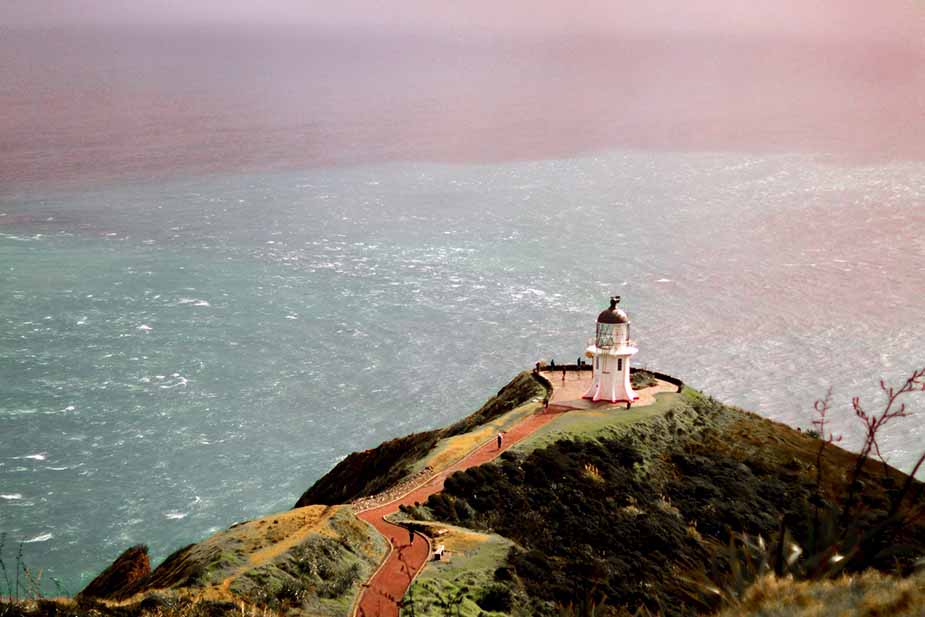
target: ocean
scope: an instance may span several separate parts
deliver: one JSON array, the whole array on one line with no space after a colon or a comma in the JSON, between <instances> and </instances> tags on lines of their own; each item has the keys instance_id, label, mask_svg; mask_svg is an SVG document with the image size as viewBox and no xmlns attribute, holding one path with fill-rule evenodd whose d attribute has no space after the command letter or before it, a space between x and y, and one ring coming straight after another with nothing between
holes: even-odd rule
<instances>
[{"instance_id":1,"label":"ocean","mask_svg":"<svg viewBox=\"0 0 925 617\"><path fill-rule=\"evenodd\" d=\"M472 411L517 373L540 359L575 362L610 295L621 294L640 348L637 364L670 373L718 398L794 426L811 427L813 401L832 388L837 430L853 448L861 436L849 402L854 395L876 409L881 376L894 384L923 364L925 289L925 158L921 149L923 62L888 77L864 77L870 54L802 67L816 97L774 86L798 61L793 49L774 62L767 41L752 50L766 70L745 81L747 93L719 106L753 67L717 44L675 50L647 41L590 44L365 40L349 45L333 36L215 43L229 34L100 36L68 31L44 38L37 59L18 52L35 48L34 38L15 31L2 38L0 141L0 466L0 525L8 565L22 541L25 562L73 594L130 544L147 543L155 561L232 523L291 507L306 488L346 454L410 432L442 426ZM891 464L909 470L925 444L925 410L920 397L881 443ZM872 56L921 56L887 45Z\"/></svg>"}]
</instances>

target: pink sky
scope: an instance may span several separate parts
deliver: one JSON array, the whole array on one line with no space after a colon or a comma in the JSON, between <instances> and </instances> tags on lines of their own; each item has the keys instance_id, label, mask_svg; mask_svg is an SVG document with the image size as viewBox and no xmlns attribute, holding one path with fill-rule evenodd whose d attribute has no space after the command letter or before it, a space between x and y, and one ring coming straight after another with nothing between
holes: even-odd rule
<instances>
[{"instance_id":1,"label":"pink sky","mask_svg":"<svg viewBox=\"0 0 925 617\"><path fill-rule=\"evenodd\" d=\"M925 160L925 0L774 0L655 0L651 3L623 0L345 0L323 2L275 0L0 0L0 188L135 177L245 169L288 168L397 160L485 162L556 157L617 147L688 151L813 152L854 160ZM107 29L62 28L54 32L2 27L14 25L109 24ZM247 28L134 27L130 24L207 24L242 24ZM305 24L305 28L273 28L271 24ZM325 34L310 26L337 27Z\"/></svg>"},{"instance_id":2,"label":"pink sky","mask_svg":"<svg viewBox=\"0 0 925 617\"><path fill-rule=\"evenodd\" d=\"M657 0L651 3L623 0L467 0L463 2L444 0L345 0L320 2L308 0L263 0L259 2L211 0L6 0L0 10L2 24L120 23L192 23L215 22L250 23L294 23L424 30L486 30L542 32L621 31L714 32L752 34L797 34L852 38L901 39L922 45L925 28L925 0L888 0L879 3L868 0L777 0L768 4L746 0Z\"/></svg>"}]
</instances>

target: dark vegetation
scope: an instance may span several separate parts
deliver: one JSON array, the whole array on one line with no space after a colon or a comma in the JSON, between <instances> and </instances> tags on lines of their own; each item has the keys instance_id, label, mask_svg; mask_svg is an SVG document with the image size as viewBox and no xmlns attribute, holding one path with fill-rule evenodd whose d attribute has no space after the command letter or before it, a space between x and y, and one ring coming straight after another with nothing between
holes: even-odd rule
<instances>
[{"instance_id":1,"label":"dark vegetation","mask_svg":"<svg viewBox=\"0 0 925 617\"><path fill-rule=\"evenodd\" d=\"M95 600L87 598L68 603L42 599L35 602L6 605L0 604L0 616L5 617L138 617L142 615L161 617L218 617L228 615L236 611L237 607L233 603L196 601L186 598L167 599L163 598L152 598L144 603L126 606L111 606Z\"/></svg>"},{"instance_id":2,"label":"dark vegetation","mask_svg":"<svg viewBox=\"0 0 925 617\"><path fill-rule=\"evenodd\" d=\"M427 454L440 439L467 432L480 425L492 420L538 396L543 397L546 392L545 388L531 373L523 372L518 375L477 411L445 429L418 433L387 441L373 449L352 453L308 489L297 502L295 507L317 504L330 505L347 503L358 498L373 495L390 487L402 479L413 465Z\"/></svg>"},{"instance_id":3,"label":"dark vegetation","mask_svg":"<svg viewBox=\"0 0 925 617\"><path fill-rule=\"evenodd\" d=\"M881 456L877 439L882 426L907 415L904 396L925 390L925 368L894 389L882 383L886 404L874 413L854 398L851 409L868 431L859 456L834 446L839 438L828 431L830 396L816 403L813 433L802 433L687 390L666 414L616 429L595 439L563 440L524 455L506 451L497 462L454 474L446 482L444 490L413 511L459 525L499 533L517 542L489 586L471 591L480 609L523 615L633 615L692 616L736 604L755 580L767 573L813 580L874 568L901 576L910 573L925 553L925 485L888 466ZM198 601L154 590L132 605L108 605L92 597L124 598L141 589L194 587L204 582L222 554L192 560L189 546L179 550L151 573L145 546L131 547L71 602L42 599L41 576L22 563L22 546L13 563L4 560L4 535L0 536L0 617L214 617L245 611L244 604ZM280 613L328 614L330 599L343 598L373 565L354 549L360 540L344 532L340 540L319 536L289 551L284 557L235 579L232 590L247 604ZM412 435L349 457L305 494L343 501L381 490L398 479L441 438L465 432L545 392L541 377L523 373L475 413L447 429ZM444 598L447 615L462 601L457 596ZM925 464L924 453L912 473ZM337 482L350 483L338 493Z\"/></svg>"},{"instance_id":4,"label":"dark vegetation","mask_svg":"<svg viewBox=\"0 0 925 617\"><path fill-rule=\"evenodd\" d=\"M633 370L632 369L630 378L631 386L635 389L641 389L653 386L657 384L656 376L652 373L643 369Z\"/></svg>"},{"instance_id":5,"label":"dark vegetation","mask_svg":"<svg viewBox=\"0 0 925 617\"><path fill-rule=\"evenodd\" d=\"M925 554L925 518L922 514L922 485L886 465L847 452L789 428L688 392L688 402L671 411L654 426L594 441L562 441L524 456L505 453L497 463L467 470L448 477L443 493L432 496L426 504L436 518L452 523L495 532L513 539L523 549L513 549L495 581L531 603L523 614L557 614L562 607L597 607L597 614L643 611L669 616L693 615L718 609L765 569L814 579L871 568L908 574L918 556ZM825 448L821 474L816 467L820 447ZM796 560L793 546L800 546L804 556Z\"/></svg>"}]
</instances>

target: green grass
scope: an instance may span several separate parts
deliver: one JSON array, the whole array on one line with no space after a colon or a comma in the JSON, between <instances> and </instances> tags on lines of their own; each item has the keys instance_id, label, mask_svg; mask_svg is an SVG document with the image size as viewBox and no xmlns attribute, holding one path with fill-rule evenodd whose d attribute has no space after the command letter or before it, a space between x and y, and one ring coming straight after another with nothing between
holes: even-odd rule
<instances>
[{"instance_id":1,"label":"green grass","mask_svg":"<svg viewBox=\"0 0 925 617\"><path fill-rule=\"evenodd\" d=\"M445 526L477 539L469 543L469 548L452 552L448 561L429 561L404 599L414 601L414 614L419 617L441 617L446 614L446 602L453 604L450 614L457 615L457 606L452 600L459 597L458 614L462 617L497 616L508 613L484 610L478 603L495 584L494 571L503 565L512 544L510 540L494 534L477 534L462 528ZM442 542L439 538L433 541L436 546ZM405 609L403 614L410 614L410 609Z\"/></svg>"},{"instance_id":2,"label":"green grass","mask_svg":"<svg viewBox=\"0 0 925 617\"><path fill-rule=\"evenodd\" d=\"M657 393L655 403L644 407L634 407L630 409L618 408L602 410L577 410L567 412L512 447L513 451L522 454L527 454L538 448L547 446L561 439L593 439L605 436L613 436L614 431L622 427L657 416L662 415L679 403L685 395L672 392Z\"/></svg>"},{"instance_id":3,"label":"green grass","mask_svg":"<svg viewBox=\"0 0 925 617\"><path fill-rule=\"evenodd\" d=\"M489 591L500 586L494 579L495 570L505 565L512 542L506 538L491 533L488 539L469 550L454 553L448 562L429 562L416 581L412 591L405 596L406 601L413 597L416 615L437 617L446 614L446 603L459 598L459 615L466 617L478 617L482 615L505 615L509 613L488 611L479 606ZM669 410L690 402L690 394L666 393L657 394L655 404L630 409L586 410L567 412L511 448L521 454L527 454L535 449L544 447L564 438L590 440L602 437L612 436L626 426L665 414ZM538 403L531 402L510 411L489 423L488 437L500 430L505 430L538 409ZM442 440L421 465L440 458L447 449L460 450L460 440L473 438L471 433ZM456 605L449 613L456 616Z\"/></svg>"}]
</instances>

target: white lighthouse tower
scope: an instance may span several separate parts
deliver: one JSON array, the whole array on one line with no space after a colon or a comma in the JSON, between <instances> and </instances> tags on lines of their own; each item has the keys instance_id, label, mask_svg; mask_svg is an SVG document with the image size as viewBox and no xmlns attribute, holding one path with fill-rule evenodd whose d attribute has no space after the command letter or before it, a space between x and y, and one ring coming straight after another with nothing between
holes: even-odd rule
<instances>
[{"instance_id":1,"label":"white lighthouse tower","mask_svg":"<svg viewBox=\"0 0 925 617\"><path fill-rule=\"evenodd\" d=\"M589 344L585 352L586 357L592 358L593 374L592 385L583 398L595 401L625 402L630 403L638 399L630 384L630 358L639 351L629 339L629 320L625 312L617 307L621 297L615 296L610 299L610 307L599 314L596 326L596 336L589 340Z\"/></svg>"}]
</instances>

